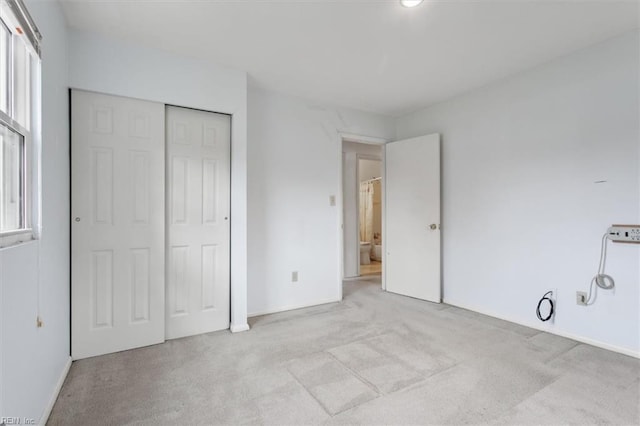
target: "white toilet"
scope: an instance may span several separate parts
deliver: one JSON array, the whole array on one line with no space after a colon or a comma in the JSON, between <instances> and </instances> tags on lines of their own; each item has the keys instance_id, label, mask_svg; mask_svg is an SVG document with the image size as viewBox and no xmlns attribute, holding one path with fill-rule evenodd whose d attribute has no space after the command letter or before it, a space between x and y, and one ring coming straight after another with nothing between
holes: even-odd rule
<instances>
[{"instance_id":1,"label":"white toilet","mask_svg":"<svg viewBox=\"0 0 640 426\"><path fill-rule=\"evenodd\" d=\"M374 254L373 256L374 260L378 261L382 261L382 245L380 244L376 244L374 247Z\"/></svg>"},{"instance_id":2,"label":"white toilet","mask_svg":"<svg viewBox=\"0 0 640 426\"><path fill-rule=\"evenodd\" d=\"M371 263L370 255L371 251L371 243L367 242L360 242L360 264L365 265L367 265Z\"/></svg>"}]
</instances>

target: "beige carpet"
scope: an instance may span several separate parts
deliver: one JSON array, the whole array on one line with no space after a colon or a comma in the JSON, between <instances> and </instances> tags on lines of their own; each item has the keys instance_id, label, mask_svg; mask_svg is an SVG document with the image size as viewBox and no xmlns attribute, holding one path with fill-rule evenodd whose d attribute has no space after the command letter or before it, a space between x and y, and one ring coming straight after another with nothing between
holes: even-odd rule
<instances>
[{"instance_id":1,"label":"beige carpet","mask_svg":"<svg viewBox=\"0 0 640 426\"><path fill-rule=\"evenodd\" d=\"M604 424L639 425L640 361L632 358L449 306L433 304L382 292L378 276L345 283L344 302L251 319L252 331L233 335L226 331L171 341L165 344L74 362L49 421L52 425L127 424L261 424L284 425L319 424Z\"/></svg>"}]
</instances>

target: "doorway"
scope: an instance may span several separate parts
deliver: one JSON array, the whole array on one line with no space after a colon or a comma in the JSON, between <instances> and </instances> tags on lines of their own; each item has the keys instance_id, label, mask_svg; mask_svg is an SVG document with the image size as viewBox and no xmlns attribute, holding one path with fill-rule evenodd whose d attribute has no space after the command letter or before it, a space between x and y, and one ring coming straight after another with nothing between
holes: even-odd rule
<instances>
[{"instance_id":1,"label":"doorway","mask_svg":"<svg viewBox=\"0 0 640 426\"><path fill-rule=\"evenodd\" d=\"M371 138L343 137L342 142L342 174L343 192L342 203L343 207L342 228L342 263L343 269L342 278L347 279L356 278L363 275L372 274L383 275L382 259L384 255L382 236L384 232L384 175L384 145L385 141ZM384 278L381 283L384 289Z\"/></svg>"},{"instance_id":2,"label":"doorway","mask_svg":"<svg viewBox=\"0 0 640 426\"><path fill-rule=\"evenodd\" d=\"M382 259L380 282L383 290L407 296L439 303L442 299L440 217L441 192L440 167L440 134L432 134L389 142L375 139L342 136L342 187L343 194L342 240L340 258L343 280L356 279L362 276L360 245L360 220L359 216L360 188L358 173L360 159L378 160L382 162L381 191L381 232L379 236ZM372 249L365 246L363 250Z\"/></svg>"},{"instance_id":3,"label":"doorway","mask_svg":"<svg viewBox=\"0 0 640 426\"><path fill-rule=\"evenodd\" d=\"M383 237L382 228L382 201L383 197L382 160L371 159L366 156L358 155L358 182L359 186L358 195L358 225L360 249L359 254L359 264L361 276L382 274L382 241Z\"/></svg>"}]
</instances>

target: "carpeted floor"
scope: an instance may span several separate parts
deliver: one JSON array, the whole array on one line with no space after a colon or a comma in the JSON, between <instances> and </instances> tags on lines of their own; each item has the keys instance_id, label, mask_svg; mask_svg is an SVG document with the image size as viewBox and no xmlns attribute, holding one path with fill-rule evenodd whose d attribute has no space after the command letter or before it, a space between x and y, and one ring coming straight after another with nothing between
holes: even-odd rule
<instances>
[{"instance_id":1,"label":"carpeted floor","mask_svg":"<svg viewBox=\"0 0 640 426\"><path fill-rule=\"evenodd\" d=\"M640 360L636 359L446 305L439 305L381 292L379 276L345 283L344 302L253 318L251 331L233 335L227 331L176 340L160 345L74 362L48 423L53 425L136 424L261 424L284 425L319 424L609 424L636 425L640 423Z\"/></svg>"}]
</instances>

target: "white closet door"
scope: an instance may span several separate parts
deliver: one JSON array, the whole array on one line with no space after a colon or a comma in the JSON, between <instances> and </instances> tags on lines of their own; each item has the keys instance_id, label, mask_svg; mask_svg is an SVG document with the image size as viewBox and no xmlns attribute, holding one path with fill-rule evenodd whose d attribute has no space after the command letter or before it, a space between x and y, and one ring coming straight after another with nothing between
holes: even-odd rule
<instances>
[{"instance_id":1,"label":"white closet door","mask_svg":"<svg viewBox=\"0 0 640 426\"><path fill-rule=\"evenodd\" d=\"M165 337L164 188L165 175L164 134L164 105L137 100L74 90L72 94L72 160L71 164L72 208L72 357L77 359L119 351L163 342Z\"/></svg>"},{"instance_id":2,"label":"white closet door","mask_svg":"<svg viewBox=\"0 0 640 426\"><path fill-rule=\"evenodd\" d=\"M230 316L230 116L176 107L167 107L167 213L168 224L167 257L167 338L170 339L229 328Z\"/></svg>"},{"instance_id":3,"label":"white closet door","mask_svg":"<svg viewBox=\"0 0 640 426\"><path fill-rule=\"evenodd\" d=\"M386 286L387 291L439 303L441 302L441 281L440 206L440 134L433 134L386 144L385 168L386 226L386 247L387 255L385 260Z\"/></svg>"}]
</instances>

